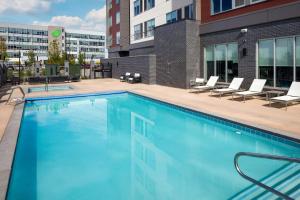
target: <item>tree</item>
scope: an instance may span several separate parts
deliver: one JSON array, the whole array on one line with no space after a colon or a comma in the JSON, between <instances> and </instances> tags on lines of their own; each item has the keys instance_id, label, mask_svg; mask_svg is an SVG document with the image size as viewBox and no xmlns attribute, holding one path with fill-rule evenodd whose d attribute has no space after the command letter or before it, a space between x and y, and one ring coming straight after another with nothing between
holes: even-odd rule
<instances>
[{"instance_id":1,"label":"tree","mask_svg":"<svg viewBox=\"0 0 300 200\"><path fill-rule=\"evenodd\" d=\"M61 63L61 53L58 42L57 40L52 40L54 41L50 42L48 53L48 64L56 64L60 65Z\"/></svg>"},{"instance_id":2,"label":"tree","mask_svg":"<svg viewBox=\"0 0 300 200\"><path fill-rule=\"evenodd\" d=\"M5 38L0 37L0 60L5 60L3 59L8 57L7 50L6 42Z\"/></svg>"},{"instance_id":3,"label":"tree","mask_svg":"<svg viewBox=\"0 0 300 200\"><path fill-rule=\"evenodd\" d=\"M84 64L85 54L80 52L78 56L78 64L80 64L82 66Z\"/></svg>"},{"instance_id":4,"label":"tree","mask_svg":"<svg viewBox=\"0 0 300 200\"><path fill-rule=\"evenodd\" d=\"M78 63L79 63L81 67L85 64L85 53L81 53L81 51L78 56ZM84 67L84 79L85 77L85 65Z\"/></svg>"},{"instance_id":5,"label":"tree","mask_svg":"<svg viewBox=\"0 0 300 200\"><path fill-rule=\"evenodd\" d=\"M28 53L28 59L27 64L30 66L28 67L32 67L34 65L35 61L35 54L33 50L30 50Z\"/></svg>"},{"instance_id":6,"label":"tree","mask_svg":"<svg viewBox=\"0 0 300 200\"><path fill-rule=\"evenodd\" d=\"M67 52L63 52L62 54L61 61L61 65L64 65L64 61L66 61L66 60L70 62L68 63L72 65L75 64L75 59L74 55L70 54L72 55L65 53Z\"/></svg>"}]
</instances>

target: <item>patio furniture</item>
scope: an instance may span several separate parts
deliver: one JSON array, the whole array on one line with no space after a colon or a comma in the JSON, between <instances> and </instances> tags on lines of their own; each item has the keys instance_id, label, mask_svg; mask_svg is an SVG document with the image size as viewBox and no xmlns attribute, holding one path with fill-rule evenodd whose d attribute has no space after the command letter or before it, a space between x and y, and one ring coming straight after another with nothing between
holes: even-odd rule
<instances>
[{"instance_id":1,"label":"patio furniture","mask_svg":"<svg viewBox=\"0 0 300 200\"><path fill-rule=\"evenodd\" d=\"M286 110L289 103L300 101L300 82L293 82L287 94L287 95L276 97L269 99L269 105L271 105L271 102L275 102L284 103L286 106Z\"/></svg>"},{"instance_id":2,"label":"patio furniture","mask_svg":"<svg viewBox=\"0 0 300 200\"><path fill-rule=\"evenodd\" d=\"M130 72L126 72L125 74L120 76L120 81L122 82L126 82L131 75L131 73Z\"/></svg>"},{"instance_id":3,"label":"patio furniture","mask_svg":"<svg viewBox=\"0 0 300 200\"><path fill-rule=\"evenodd\" d=\"M270 91L266 91L266 99L269 101L272 97L273 96L277 95L277 97L284 94L284 91L274 90L268 90Z\"/></svg>"},{"instance_id":4,"label":"patio furniture","mask_svg":"<svg viewBox=\"0 0 300 200\"><path fill-rule=\"evenodd\" d=\"M140 83L141 81L141 74L139 73L135 73L134 75L129 77L128 80L129 83Z\"/></svg>"},{"instance_id":5,"label":"patio furniture","mask_svg":"<svg viewBox=\"0 0 300 200\"><path fill-rule=\"evenodd\" d=\"M10 91L9 96L6 103L7 104L15 103L16 104L22 103L24 102L25 94L25 93L22 87L20 86L12 86L11 89L11 93ZM15 90L16 90L19 89L22 94L22 98L15 98L11 99L12 95Z\"/></svg>"},{"instance_id":6,"label":"patio furniture","mask_svg":"<svg viewBox=\"0 0 300 200\"><path fill-rule=\"evenodd\" d=\"M196 86L192 88L192 92L195 91L204 91L214 89L219 78L219 76L211 76L206 84L207 85L200 86Z\"/></svg>"},{"instance_id":7,"label":"patio furniture","mask_svg":"<svg viewBox=\"0 0 300 200\"><path fill-rule=\"evenodd\" d=\"M205 79L203 78L197 78L194 80L190 80L190 87L192 88L196 86L200 86L205 84Z\"/></svg>"},{"instance_id":8,"label":"patio furniture","mask_svg":"<svg viewBox=\"0 0 300 200\"><path fill-rule=\"evenodd\" d=\"M219 98L220 97L225 94L232 94L232 93L240 91L240 86L241 88L242 83L244 80L244 78L234 78L228 88L224 88L212 90L213 93L215 93L219 94Z\"/></svg>"},{"instance_id":9,"label":"patio furniture","mask_svg":"<svg viewBox=\"0 0 300 200\"><path fill-rule=\"evenodd\" d=\"M262 91L264 90L263 89L266 83L266 80L264 79L254 79L249 89L250 90L240 92L232 93L232 97L233 99L233 95L242 96L243 98L243 102L245 102L246 98L247 97L260 95L266 93Z\"/></svg>"}]
</instances>

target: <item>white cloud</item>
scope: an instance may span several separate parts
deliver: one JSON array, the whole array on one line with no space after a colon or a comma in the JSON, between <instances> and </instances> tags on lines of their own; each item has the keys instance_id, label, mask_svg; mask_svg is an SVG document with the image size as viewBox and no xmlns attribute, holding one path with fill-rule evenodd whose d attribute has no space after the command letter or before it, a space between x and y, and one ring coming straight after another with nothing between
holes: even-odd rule
<instances>
[{"instance_id":1,"label":"white cloud","mask_svg":"<svg viewBox=\"0 0 300 200\"><path fill-rule=\"evenodd\" d=\"M36 21L32 22L35 24L44 25L50 25L63 26L67 28L74 29L79 29L97 31L105 32L106 24L106 8L104 5L102 8L98 9L93 9L87 13L85 17L81 18L77 16L55 16L51 18L49 22L44 22Z\"/></svg>"},{"instance_id":2,"label":"white cloud","mask_svg":"<svg viewBox=\"0 0 300 200\"><path fill-rule=\"evenodd\" d=\"M63 0L0 0L0 13L8 12L27 13L35 13L48 11L53 3L60 3L65 1Z\"/></svg>"}]
</instances>

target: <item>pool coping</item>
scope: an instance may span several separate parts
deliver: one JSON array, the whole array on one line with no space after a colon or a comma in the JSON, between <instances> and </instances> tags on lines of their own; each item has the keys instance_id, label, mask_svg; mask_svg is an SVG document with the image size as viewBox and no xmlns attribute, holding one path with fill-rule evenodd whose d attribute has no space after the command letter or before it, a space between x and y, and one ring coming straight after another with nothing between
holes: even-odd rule
<instances>
[{"instance_id":1,"label":"pool coping","mask_svg":"<svg viewBox=\"0 0 300 200\"><path fill-rule=\"evenodd\" d=\"M7 126L4 132L3 138L0 142L0 164L1 162L0 169L0 200L5 200L9 182L14 156L18 138L20 126L21 126L21 122L23 114L24 107L24 103L16 105L10 118Z\"/></svg>"},{"instance_id":2,"label":"pool coping","mask_svg":"<svg viewBox=\"0 0 300 200\"><path fill-rule=\"evenodd\" d=\"M37 92L29 92L30 87L31 88L35 88L44 87L44 85L38 84L36 85L26 85L22 86L22 88L25 93L26 94L30 94L35 93ZM70 91L77 89L77 87L68 83L63 83L65 84L61 83L55 84L51 83L53 84L50 83L48 86L48 87L55 86L67 86L70 88L68 89L67 90L72 90ZM47 91L49 94L49 92L53 92L60 91L58 90L54 91L56 90L52 91ZM66 91L66 90L59 90L61 91ZM44 92L46 91L41 91Z\"/></svg>"},{"instance_id":3,"label":"pool coping","mask_svg":"<svg viewBox=\"0 0 300 200\"><path fill-rule=\"evenodd\" d=\"M273 129L269 127L265 127L257 124L250 124L247 122L241 120L237 120L232 118L211 112L206 111L187 105L179 104L172 102L163 99L140 93L135 91L125 90L115 90L113 91L106 91L91 93L86 93L66 95L59 95L43 97L37 97L25 98L25 102L30 101L48 100L55 99L72 98L94 96L105 95L122 94L127 93L139 96L143 98L147 98L163 104L171 106L190 112L198 114L203 115L223 121L236 124L240 126L244 126L247 128L252 129L266 133L271 135L270 137L274 136L283 139L294 142L300 144L300 139L292 136L294 135L291 133ZM15 106L14 110L10 118L2 139L0 143L0 200L5 200L7 194L11 171L19 133L25 103L22 103Z\"/></svg>"}]
</instances>

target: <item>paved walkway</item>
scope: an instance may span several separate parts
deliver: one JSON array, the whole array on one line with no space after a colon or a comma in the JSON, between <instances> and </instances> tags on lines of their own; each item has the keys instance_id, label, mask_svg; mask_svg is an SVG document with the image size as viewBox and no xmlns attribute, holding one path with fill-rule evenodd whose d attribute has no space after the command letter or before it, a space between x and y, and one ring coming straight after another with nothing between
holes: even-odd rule
<instances>
[{"instance_id":1,"label":"paved walkway","mask_svg":"<svg viewBox=\"0 0 300 200\"><path fill-rule=\"evenodd\" d=\"M296 138L300 140L300 104L295 104L289 107L287 111L280 104L276 104L272 107L269 107L267 100L255 98L247 100L245 104L238 99L232 100L230 96L220 98L210 96L210 93L189 93L187 90L156 85L134 84L122 83L114 79L99 79L97 80L86 80L75 83L68 83L75 88L68 91L40 92L27 94L27 97L63 95L79 93L86 93L116 90L127 90L158 99L204 112L239 121L248 124L254 125L258 127L264 128ZM13 106L6 106L1 103L0 106L0 138L3 133L5 127L9 119Z\"/></svg>"}]
</instances>

